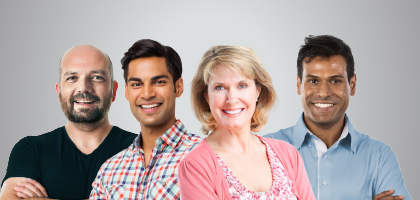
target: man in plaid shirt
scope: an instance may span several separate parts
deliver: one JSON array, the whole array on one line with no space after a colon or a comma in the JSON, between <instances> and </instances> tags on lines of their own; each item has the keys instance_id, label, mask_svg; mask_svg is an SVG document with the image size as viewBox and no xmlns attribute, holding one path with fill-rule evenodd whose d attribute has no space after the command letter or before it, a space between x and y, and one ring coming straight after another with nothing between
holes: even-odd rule
<instances>
[{"instance_id":1,"label":"man in plaid shirt","mask_svg":"<svg viewBox=\"0 0 420 200\"><path fill-rule=\"evenodd\" d=\"M136 119L140 122L141 132L131 145L105 162L100 169L92 185L93 189L90 195L90 199L180 199L180 194L178 186L178 163L201 141L200 137L189 132L179 119L175 119L175 99L183 94L182 64L179 55L170 46L164 46L153 40L146 39L137 41L125 54L121 61L125 80L125 96L129 102L131 111Z\"/></svg>"}]
</instances>

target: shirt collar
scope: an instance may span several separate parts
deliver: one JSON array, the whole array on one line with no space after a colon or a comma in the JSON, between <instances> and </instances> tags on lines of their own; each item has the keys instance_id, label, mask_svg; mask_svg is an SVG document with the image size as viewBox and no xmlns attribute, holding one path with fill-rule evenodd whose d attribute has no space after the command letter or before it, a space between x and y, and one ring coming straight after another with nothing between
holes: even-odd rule
<instances>
[{"instance_id":1,"label":"shirt collar","mask_svg":"<svg viewBox=\"0 0 420 200\"><path fill-rule=\"evenodd\" d=\"M170 128L160 137L156 140L156 145L161 145L159 144L165 143L174 148L176 147L181 138L185 138L183 137L187 131L185 127L182 122L179 119L175 121L174 125ZM135 139L133 144L133 148L139 148L141 143L141 131L139 135L139 136Z\"/></svg>"},{"instance_id":2,"label":"shirt collar","mask_svg":"<svg viewBox=\"0 0 420 200\"><path fill-rule=\"evenodd\" d=\"M305 125L303 117L304 117L304 113L302 113L301 116L293 128L293 144L292 144L296 149L300 149L300 148L305 140L305 139L308 134L308 140L310 137L310 132ZM359 141L359 137L356 131L350 121L348 115L347 117L347 113L345 116L347 120L347 123L348 133L350 136L350 143L351 141L350 147L352 152L356 154L357 145ZM343 137L343 132L342 135Z\"/></svg>"}]
</instances>

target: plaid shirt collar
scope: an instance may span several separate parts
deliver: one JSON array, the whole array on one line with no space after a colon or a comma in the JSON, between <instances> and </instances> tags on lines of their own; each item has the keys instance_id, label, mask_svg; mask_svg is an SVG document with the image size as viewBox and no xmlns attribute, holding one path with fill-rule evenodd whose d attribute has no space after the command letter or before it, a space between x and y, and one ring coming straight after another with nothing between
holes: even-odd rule
<instances>
[{"instance_id":1,"label":"plaid shirt collar","mask_svg":"<svg viewBox=\"0 0 420 200\"><path fill-rule=\"evenodd\" d=\"M163 135L156 140L156 146L165 143L173 148L175 148L180 140L181 139L182 139L186 132L185 126L183 124L179 119L177 119L172 127L167 130ZM140 144L141 144L142 137L141 136L141 131L140 134L135 139L133 143L133 151L137 148L142 148Z\"/></svg>"}]
</instances>

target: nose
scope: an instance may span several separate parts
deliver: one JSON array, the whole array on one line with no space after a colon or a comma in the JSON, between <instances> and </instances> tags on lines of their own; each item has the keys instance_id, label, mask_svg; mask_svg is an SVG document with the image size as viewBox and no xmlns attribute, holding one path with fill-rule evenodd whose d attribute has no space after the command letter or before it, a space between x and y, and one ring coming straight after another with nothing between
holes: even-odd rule
<instances>
[{"instance_id":1,"label":"nose","mask_svg":"<svg viewBox=\"0 0 420 200\"><path fill-rule=\"evenodd\" d=\"M235 104L238 102L238 98L237 91L235 90L228 90L227 94L226 103L234 105Z\"/></svg>"},{"instance_id":2,"label":"nose","mask_svg":"<svg viewBox=\"0 0 420 200\"><path fill-rule=\"evenodd\" d=\"M317 89L318 89L317 92L317 96L322 97L327 97L332 95L331 89L329 84L327 83L321 83Z\"/></svg>"},{"instance_id":3,"label":"nose","mask_svg":"<svg viewBox=\"0 0 420 200\"><path fill-rule=\"evenodd\" d=\"M156 94L152 85L148 84L144 84L144 85L141 92L141 97L146 100L150 100L156 96Z\"/></svg>"},{"instance_id":4,"label":"nose","mask_svg":"<svg viewBox=\"0 0 420 200\"><path fill-rule=\"evenodd\" d=\"M91 93L93 92L92 83L90 79L85 77L84 78L80 77L82 80L78 82L77 92L82 93L87 93L85 92Z\"/></svg>"}]
</instances>

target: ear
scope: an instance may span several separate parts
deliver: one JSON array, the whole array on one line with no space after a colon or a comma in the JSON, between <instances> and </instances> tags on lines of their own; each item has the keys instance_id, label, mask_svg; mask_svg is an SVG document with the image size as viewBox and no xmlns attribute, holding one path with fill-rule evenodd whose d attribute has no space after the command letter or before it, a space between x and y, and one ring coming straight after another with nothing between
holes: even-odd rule
<instances>
[{"instance_id":1,"label":"ear","mask_svg":"<svg viewBox=\"0 0 420 200\"><path fill-rule=\"evenodd\" d=\"M179 98L182 94L184 90L184 86L182 77L181 77L176 81L175 85L176 91L175 90L176 94L176 97Z\"/></svg>"},{"instance_id":2,"label":"ear","mask_svg":"<svg viewBox=\"0 0 420 200\"><path fill-rule=\"evenodd\" d=\"M259 96L261 91L261 86L258 85L257 88L257 100Z\"/></svg>"},{"instance_id":3,"label":"ear","mask_svg":"<svg viewBox=\"0 0 420 200\"><path fill-rule=\"evenodd\" d=\"M300 92L301 86L301 80L297 74L297 94L300 95L301 95L301 90Z\"/></svg>"},{"instance_id":4,"label":"ear","mask_svg":"<svg viewBox=\"0 0 420 200\"><path fill-rule=\"evenodd\" d=\"M118 87L118 83L115 79L112 84L113 84L113 92L112 90L113 93L112 102L114 102L116 98L116 95Z\"/></svg>"},{"instance_id":5,"label":"ear","mask_svg":"<svg viewBox=\"0 0 420 200\"><path fill-rule=\"evenodd\" d=\"M126 82L125 87L125 97L128 102L128 87Z\"/></svg>"},{"instance_id":6,"label":"ear","mask_svg":"<svg viewBox=\"0 0 420 200\"><path fill-rule=\"evenodd\" d=\"M60 87L59 83L56 83L56 90L58 98L58 102L62 103L60 101L59 95L60 91Z\"/></svg>"},{"instance_id":7,"label":"ear","mask_svg":"<svg viewBox=\"0 0 420 200\"><path fill-rule=\"evenodd\" d=\"M352 78L350 80L350 95L353 96L355 95L356 89L356 84L357 80L356 75L355 73Z\"/></svg>"}]
</instances>

